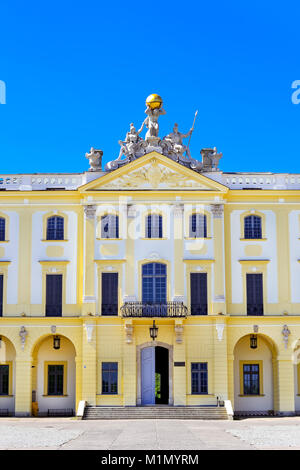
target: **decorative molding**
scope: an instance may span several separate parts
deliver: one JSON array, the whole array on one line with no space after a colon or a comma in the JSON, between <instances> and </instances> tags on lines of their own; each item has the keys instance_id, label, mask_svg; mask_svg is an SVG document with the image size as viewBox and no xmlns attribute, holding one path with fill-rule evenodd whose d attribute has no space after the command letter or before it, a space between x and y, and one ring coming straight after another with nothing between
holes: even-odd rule
<instances>
[{"instance_id":1,"label":"decorative molding","mask_svg":"<svg viewBox=\"0 0 300 470\"><path fill-rule=\"evenodd\" d=\"M214 219L215 218L221 218L223 217L224 209L224 205L222 204L211 204L211 211Z\"/></svg>"},{"instance_id":2,"label":"decorative molding","mask_svg":"<svg viewBox=\"0 0 300 470\"><path fill-rule=\"evenodd\" d=\"M284 325L282 331L284 345L286 350L288 345L288 340L289 336L291 333L287 325Z\"/></svg>"},{"instance_id":3,"label":"decorative molding","mask_svg":"<svg viewBox=\"0 0 300 470\"><path fill-rule=\"evenodd\" d=\"M181 325L175 325L174 330L175 328L175 340L177 344L182 344L183 340L183 335L184 327Z\"/></svg>"},{"instance_id":4,"label":"decorative molding","mask_svg":"<svg viewBox=\"0 0 300 470\"><path fill-rule=\"evenodd\" d=\"M93 332L94 326L93 324L85 324L86 331L87 335L87 342L90 343L92 339Z\"/></svg>"},{"instance_id":5,"label":"decorative molding","mask_svg":"<svg viewBox=\"0 0 300 470\"><path fill-rule=\"evenodd\" d=\"M259 327L258 325L253 325L253 331L254 333L258 333Z\"/></svg>"},{"instance_id":6,"label":"decorative molding","mask_svg":"<svg viewBox=\"0 0 300 470\"><path fill-rule=\"evenodd\" d=\"M223 323L216 323L217 336L219 341L221 341L223 339L223 335L225 324Z\"/></svg>"},{"instance_id":7,"label":"decorative molding","mask_svg":"<svg viewBox=\"0 0 300 470\"><path fill-rule=\"evenodd\" d=\"M52 334L55 334L56 332L56 326L54 325L52 325L50 329Z\"/></svg>"},{"instance_id":8,"label":"decorative molding","mask_svg":"<svg viewBox=\"0 0 300 470\"><path fill-rule=\"evenodd\" d=\"M94 205L88 205L84 206L84 212L87 219L94 219L96 212L96 206Z\"/></svg>"},{"instance_id":9,"label":"decorative molding","mask_svg":"<svg viewBox=\"0 0 300 470\"><path fill-rule=\"evenodd\" d=\"M28 336L28 332L26 331L25 326L21 326L20 330L19 335L21 339L21 346L22 350L24 350L26 339L27 334Z\"/></svg>"},{"instance_id":10,"label":"decorative molding","mask_svg":"<svg viewBox=\"0 0 300 470\"><path fill-rule=\"evenodd\" d=\"M133 341L133 333L134 329L131 323L125 323L125 327L126 341L127 344L131 344Z\"/></svg>"}]
</instances>

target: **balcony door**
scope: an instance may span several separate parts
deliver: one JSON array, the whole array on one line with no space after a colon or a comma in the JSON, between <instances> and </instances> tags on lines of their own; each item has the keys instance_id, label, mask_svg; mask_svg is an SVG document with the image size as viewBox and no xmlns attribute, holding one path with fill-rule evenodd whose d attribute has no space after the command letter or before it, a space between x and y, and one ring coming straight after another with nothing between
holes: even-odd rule
<instances>
[{"instance_id":1,"label":"balcony door","mask_svg":"<svg viewBox=\"0 0 300 470\"><path fill-rule=\"evenodd\" d=\"M142 270L142 302L146 304L166 304L167 300L167 295L166 291L167 285L167 272L165 264L157 263L148 263L143 265Z\"/></svg>"}]
</instances>

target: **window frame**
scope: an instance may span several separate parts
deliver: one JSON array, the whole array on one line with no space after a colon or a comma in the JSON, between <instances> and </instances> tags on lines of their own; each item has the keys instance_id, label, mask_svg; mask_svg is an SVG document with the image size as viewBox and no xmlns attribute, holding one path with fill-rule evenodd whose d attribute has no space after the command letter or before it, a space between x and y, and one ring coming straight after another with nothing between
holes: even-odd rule
<instances>
[{"instance_id":1,"label":"window frame","mask_svg":"<svg viewBox=\"0 0 300 470\"><path fill-rule=\"evenodd\" d=\"M206 214L198 212L195 212L189 215L189 238L193 239L202 238L208 238L207 223L208 219ZM195 230L193 230L193 225L195 226ZM201 220L203 220L203 223L201 223Z\"/></svg>"},{"instance_id":2,"label":"window frame","mask_svg":"<svg viewBox=\"0 0 300 470\"><path fill-rule=\"evenodd\" d=\"M241 360L239 364L240 380L240 396L253 397L258 396L256 397L263 396L264 396L263 383L263 360L258 360L254 359L252 360ZM244 385L244 367L245 365L249 366L250 365L258 365L259 367L258 378L259 376L259 394L245 394Z\"/></svg>"},{"instance_id":3,"label":"window frame","mask_svg":"<svg viewBox=\"0 0 300 470\"><path fill-rule=\"evenodd\" d=\"M208 362L191 362L190 364L191 380L191 395L208 395L208 389L209 385L208 376ZM197 387L197 391L194 391L193 386L194 380L193 375L196 375L197 378L196 383ZM194 366L198 365L198 369L193 370L193 366ZM203 379L204 381L203 376L205 376L205 382L203 385ZM205 366L205 368L201 369L201 366Z\"/></svg>"},{"instance_id":4,"label":"window frame","mask_svg":"<svg viewBox=\"0 0 300 470\"><path fill-rule=\"evenodd\" d=\"M143 303L155 305L156 304L166 304L168 300L168 268L165 263L157 262L149 262L147 263L143 263L141 269L141 298ZM165 280L164 285L164 295L161 295L161 301L155 299L160 296L159 292L162 288L163 282L160 283L156 282L160 279L161 281ZM152 289L152 300L145 300L148 295L145 291L149 288ZM154 268L152 273L145 273L145 268L152 266ZM165 272L163 273L158 272L158 267L164 267ZM148 287L146 282L147 278L149 280Z\"/></svg>"},{"instance_id":5,"label":"window frame","mask_svg":"<svg viewBox=\"0 0 300 470\"><path fill-rule=\"evenodd\" d=\"M110 213L105 213L107 214L102 214L100 217L100 239L120 239L120 219L118 214ZM108 218L107 224L108 224L107 236L106 237L104 233L106 231L104 230L103 225L105 223L104 219L105 219ZM114 222L112 222L112 218L114 218Z\"/></svg>"},{"instance_id":6,"label":"window frame","mask_svg":"<svg viewBox=\"0 0 300 470\"><path fill-rule=\"evenodd\" d=\"M249 214L244 216L244 239L247 240L259 240L263 239L263 233L262 231L263 221L261 216L257 214ZM256 222L259 221L259 226L255 228L255 222ZM250 227L246 227L246 226L248 222L250 218Z\"/></svg>"},{"instance_id":7,"label":"window frame","mask_svg":"<svg viewBox=\"0 0 300 470\"><path fill-rule=\"evenodd\" d=\"M152 212L145 215L145 238L148 239L163 239L164 229L164 222L163 215L160 213ZM154 218L158 218L156 223L151 222L156 219Z\"/></svg>"},{"instance_id":8,"label":"window frame","mask_svg":"<svg viewBox=\"0 0 300 470\"><path fill-rule=\"evenodd\" d=\"M68 396L67 391L68 370L68 362L66 361L45 361L44 364L44 392L43 396L52 397L57 397ZM61 395L48 394L48 378L49 380L48 371L48 366L52 366L55 365L64 366L63 369L63 394Z\"/></svg>"},{"instance_id":9,"label":"window frame","mask_svg":"<svg viewBox=\"0 0 300 470\"><path fill-rule=\"evenodd\" d=\"M0 215L0 238L0 242L5 242L6 240L6 231L7 227L6 218ZM1 227L2 223L3 225L3 227Z\"/></svg>"},{"instance_id":10,"label":"window frame","mask_svg":"<svg viewBox=\"0 0 300 470\"><path fill-rule=\"evenodd\" d=\"M119 365L117 361L102 361L101 366L101 394L104 395L118 395L118 391L119 385L118 381L119 379ZM106 392L104 389L104 373L108 373L108 378L107 383L108 389ZM117 369L112 369L104 370L103 366L105 365L115 365ZM116 380L112 380L112 376L116 373ZM114 392L112 389L114 385L116 387Z\"/></svg>"},{"instance_id":11,"label":"window frame","mask_svg":"<svg viewBox=\"0 0 300 470\"><path fill-rule=\"evenodd\" d=\"M65 219L63 216L55 214L56 215L51 215L47 217L46 222L46 241L64 241L65 239ZM54 227L49 227L49 225L54 219ZM57 226L58 222L62 222L62 228ZM51 236L51 231L53 231L54 235L55 236Z\"/></svg>"}]
</instances>

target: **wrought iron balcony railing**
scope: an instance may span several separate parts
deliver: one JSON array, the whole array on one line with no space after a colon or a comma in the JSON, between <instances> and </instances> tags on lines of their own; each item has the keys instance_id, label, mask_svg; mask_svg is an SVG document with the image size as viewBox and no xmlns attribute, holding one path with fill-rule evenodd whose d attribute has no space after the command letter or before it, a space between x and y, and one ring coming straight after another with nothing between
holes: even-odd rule
<instances>
[{"instance_id":1,"label":"wrought iron balcony railing","mask_svg":"<svg viewBox=\"0 0 300 470\"><path fill-rule=\"evenodd\" d=\"M121 313L123 317L187 317L187 307L181 302L168 302L160 304L154 303L146 303L138 301L132 302L125 302L121 309Z\"/></svg>"}]
</instances>

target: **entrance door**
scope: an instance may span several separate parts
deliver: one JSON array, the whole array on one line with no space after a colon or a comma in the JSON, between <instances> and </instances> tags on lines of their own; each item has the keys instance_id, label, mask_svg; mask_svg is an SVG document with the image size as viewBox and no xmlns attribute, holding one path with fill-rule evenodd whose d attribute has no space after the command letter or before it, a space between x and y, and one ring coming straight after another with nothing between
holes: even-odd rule
<instances>
[{"instance_id":1,"label":"entrance door","mask_svg":"<svg viewBox=\"0 0 300 470\"><path fill-rule=\"evenodd\" d=\"M141 401L142 405L146 405L155 404L155 347L150 347L142 349L141 354Z\"/></svg>"},{"instance_id":2,"label":"entrance door","mask_svg":"<svg viewBox=\"0 0 300 470\"><path fill-rule=\"evenodd\" d=\"M169 404L169 352L167 348L161 347L150 347L142 349L141 354L141 405L165 404Z\"/></svg>"}]
</instances>

